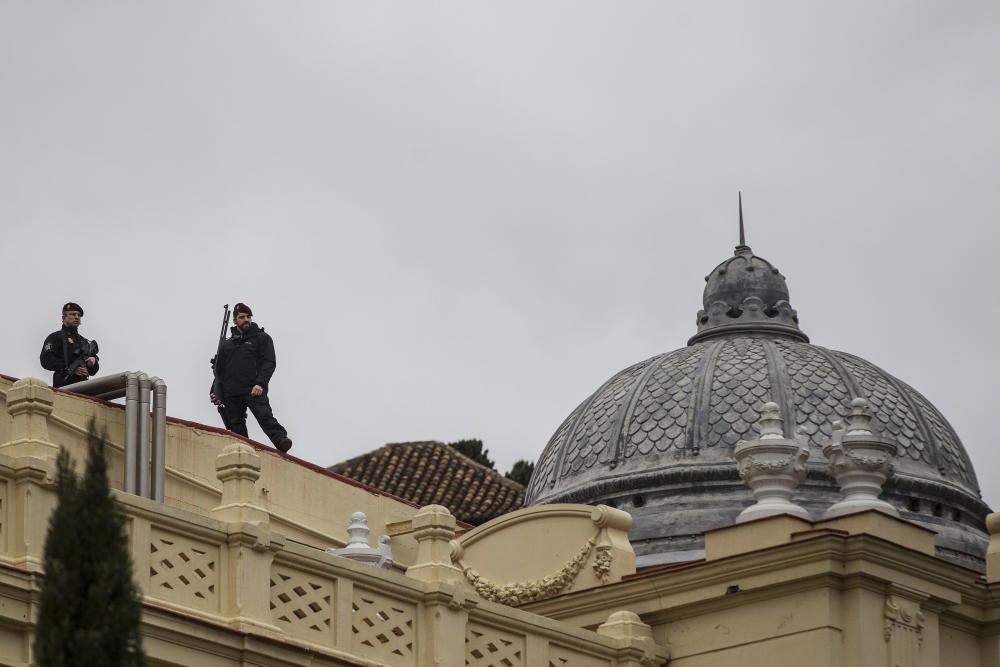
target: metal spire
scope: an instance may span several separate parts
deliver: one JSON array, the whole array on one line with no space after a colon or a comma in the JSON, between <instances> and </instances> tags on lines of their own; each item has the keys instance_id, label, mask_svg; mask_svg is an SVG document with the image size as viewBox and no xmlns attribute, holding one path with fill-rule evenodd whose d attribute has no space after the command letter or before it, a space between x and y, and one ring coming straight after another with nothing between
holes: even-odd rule
<instances>
[{"instance_id":1,"label":"metal spire","mask_svg":"<svg viewBox=\"0 0 1000 667\"><path fill-rule=\"evenodd\" d=\"M746 245L744 221L742 207L742 194L739 190L739 243L735 249L735 254L739 256L752 256L752 250Z\"/></svg>"},{"instance_id":2,"label":"metal spire","mask_svg":"<svg viewBox=\"0 0 1000 667\"><path fill-rule=\"evenodd\" d=\"M746 245L745 238L744 222L743 217L742 204L742 200L741 191L739 191L739 245L743 246Z\"/></svg>"}]
</instances>

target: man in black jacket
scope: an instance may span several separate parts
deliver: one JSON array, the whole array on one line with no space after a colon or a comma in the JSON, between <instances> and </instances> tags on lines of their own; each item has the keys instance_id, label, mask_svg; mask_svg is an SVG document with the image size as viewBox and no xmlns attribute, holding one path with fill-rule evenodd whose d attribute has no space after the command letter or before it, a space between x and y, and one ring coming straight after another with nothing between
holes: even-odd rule
<instances>
[{"instance_id":1,"label":"man in black jacket","mask_svg":"<svg viewBox=\"0 0 1000 667\"><path fill-rule=\"evenodd\" d=\"M82 381L97 373L99 369L99 361L96 341L91 341L79 335L78 330L83 314L82 307L70 301L62 307L62 326L60 330L52 333L45 339L40 355L40 362L43 368L53 372L53 387L60 387Z\"/></svg>"},{"instance_id":2,"label":"man in black jacket","mask_svg":"<svg viewBox=\"0 0 1000 667\"><path fill-rule=\"evenodd\" d=\"M277 367L273 341L265 331L252 321L252 310L243 303L237 303L233 311L232 336L224 342L216 362L224 396L218 397L210 391L210 398L213 404L222 406L223 421L227 429L247 437L246 412L248 407L262 429L277 449L285 453L291 448L292 442L286 431L274 417L267 394L269 380Z\"/></svg>"}]
</instances>

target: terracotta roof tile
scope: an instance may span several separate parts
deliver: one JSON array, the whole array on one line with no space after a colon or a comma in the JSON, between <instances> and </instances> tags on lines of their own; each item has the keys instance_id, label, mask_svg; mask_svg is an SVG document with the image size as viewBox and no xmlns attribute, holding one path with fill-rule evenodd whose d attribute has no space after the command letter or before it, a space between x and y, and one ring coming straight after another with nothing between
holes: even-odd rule
<instances>
[{"instance_id":1,"label":"terracotta roof tile","mask_svg":"<svg viewBox=\"0 0 1000 667\"><path fill-rule=\"evenodd\" d=\"M427 442L392 443L350 460L330 466L330 470L421 505L440 504L448 508L457 519L475 526L522 507L525 490L523 486L470 459L444 443L431 441Z\"/></svg>"}]
</instances>

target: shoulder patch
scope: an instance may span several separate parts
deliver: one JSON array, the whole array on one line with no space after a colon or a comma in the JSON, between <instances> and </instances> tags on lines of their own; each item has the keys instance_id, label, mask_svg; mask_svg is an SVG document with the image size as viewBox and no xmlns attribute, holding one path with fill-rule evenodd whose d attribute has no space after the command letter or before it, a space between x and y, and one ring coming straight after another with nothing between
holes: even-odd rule
<instances>
[{"instance_id":1,"label":"shoulder patch","mask_svg":"<svg viewBox=\"0 0 1000 667\"><path fill-rule=\"evenodd\" d=\"M51 342L47 342L45 345L45 350L50 350L53 348L53 344Z\"/></svg>"}]
</instances>

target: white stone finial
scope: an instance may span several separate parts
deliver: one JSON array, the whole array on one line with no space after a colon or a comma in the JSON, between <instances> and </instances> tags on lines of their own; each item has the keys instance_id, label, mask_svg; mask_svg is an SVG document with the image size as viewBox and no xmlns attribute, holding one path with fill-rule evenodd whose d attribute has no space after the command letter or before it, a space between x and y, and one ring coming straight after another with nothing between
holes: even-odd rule
<instances>
[{"instance_id":1,"label":"white stone finial","mask_svg":"<svg viewBox=\"0 0 1000 667\"><path fill-rule=\"evenodd\" d=\"M354 512L351 517L351 523L347 530L349 537L347 547L348 549L369 548L369 538L370 530L368 526L367 518L365 514L361 512Z\"/></svg>"},{"instance_id":2,"label":"white stone finial","mask_svg":"<svg viewBox=\"0 0 1000 667\"><path fill-rule=\"evenodd\" d=\"M369 544L370 529L368 525L367 516L362 512L356 512L351 515L351 522L347 530L348 534L348 543L344 548L326 550L330 554L369 564L384 569L392 568L393 561L390 543L390 538L386 535L381 535L378 540L379 544L378 548L371 548Z\"/></svg>"},{"instance_id":3,"label":"white stone finial","mask_svg":"<svg viewBox=\"0 0 1000 667\"><path fill-rule=\"evenodd\" d=\"M762 414L758 421L758 425L760 433L760 440L773 439L779 439L783 437L783 420L780 415L779 406L773 402L768 402L763 405Z\"/></svg>"},{"instance_id":4,"label":"white stone finial","mask_svg":"<svg viewBox=\"0 0 1000 667\"><path fill-rule=\"evenodd\" d=\"M758 423L759 439L737 443L734 453L740 475L751 489L755 503L741 512L737 519L738 523L769 516L787 514L809 520L809 514L805 509L791 501L791 496L805 475L805 463L809 457L809 449L807 443L783 436L783 422L778 405L772 402L764 403Z\"/></svg>"},{"instance_id":5,"label":"white stone finial","mask_svg":"<svg viewBox=\"0 0 1000 667\"><path fill-rule=\"evenodd\" d=\"M867 398L857 397L850 402L851 410L847 418L847 435L863 434L870 435L873 433L871 425L873 417Z\"/></svg>"},{"instance_id":6,"label":"white stone finial","mask_svg":"<svg viewBox=\"0 0 1000 667\"><path fill-rule=\"evenodd\" d=\"M897 517L899 512L886 501L879 499L884 483L894 473L894 460L897 454L897 446L891 438L873 432L872 427L873 416L868 400L860 397L852 400L846 426L838 421L834 421L831 441L823 447L823 452L829 462L829 472L841 488L842 498L824 513L824 519L851 513L869 510L878 510Z\"/></svg>"}]
</instances>

